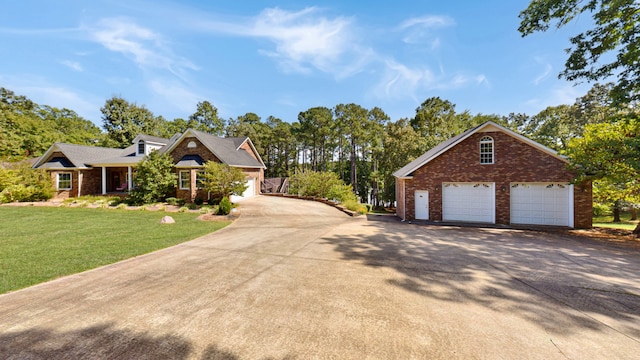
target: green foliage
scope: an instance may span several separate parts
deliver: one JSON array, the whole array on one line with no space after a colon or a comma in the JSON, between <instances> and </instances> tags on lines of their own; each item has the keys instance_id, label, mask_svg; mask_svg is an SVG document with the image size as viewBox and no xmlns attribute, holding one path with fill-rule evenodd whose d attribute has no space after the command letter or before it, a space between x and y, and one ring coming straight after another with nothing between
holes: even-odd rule
<instances>
[{"instance_id":1,"label":"green foliage","mask_svg":"<svg viewBox=\"0 0 640 360\"><path fill-rule=\"evenodd\" d=\"M135 186L132 190L127 200L131 204L138 205L159 202L165 199L175 188L177 177L174 171L173 160L169 154L154 151L148 155L138 164L134 177Z\"/></svg>"},{"instance_id":2,"label":"green foliage","mask_svg":"<svg viewBox=\"0 0 640 360\"><path fill-rule=\"evenodd\" d=\"M357 200L347 200L343 205L349 210L354 211L359 214L363 215L368 213L368 207L364 204L359 203Z\"/></svg>"},{"instance_id":3,"label":"green foliage","mask_svg":"<svg viewBox=\"0 0 640 360\"><path fill-rule=\"evenodd\" d=\"M228 197L226 197L226 196L222 198L218 207L218 214L221 215L227 215L231 212L232 206L231 202Z\"/></svg>"},{"instance_id":4,"label":"green foliage","mask_svg":"<svg viewBox=\"0 0 640 360\"><path fill-rule=\"evenodd\" d=\"M196 112L190 116L189 121L193 123L192 128L215 135L222 135L224 128L224 121L218 117L218 109L208 101L198 102Z\"/></svg>"},{"instance_id":5,"label":"green foliage","mask_svg":"<svg viewBox=\"0 0 640 360\"><path fill-rule=\"evenodd\" d=\"M358 203L357 198L351 186L347 185L333 172L319 172L309 170L305 171L300 171L289 178L290 184L289 193L301 196L310 196L320 198L325 198L337 201L341 203L353 202Z\"/></svg>"},{"instance_id":6,"label":"green foliage","mask_svg":"<svg viewBox=\"0 0 640 360\"><path fill-rule=\"evenodd\" d=\"M343 203L349 201L357 201L357 197L353 192L351 186L342 183L340 184L334 184L329 188L325 198L338 201L339 203Z\"/></svg>"},{"instance_id":7,"label":"green foliage","mask_svg":"<svg viewBox=\"0 0 640 360\"><path fill-rule=\"evenodd\" d=\"M578 181L593 181L594 200L611 206L614 211L614 216L618 221L621 208L625 203L640 203L640 180L638 176L640 169L640 120L629 118L610 123L590 124L585 127L584 137L571 140L565 154L571 159L574 170L579 174Z\"/></svg>"},{"instance_id":8,"label":"green foliage","mask_svg":"<svg viewBox=\"0 0 640 360\"><path fill-rule=\"evenodd\" d=\"M228 165L212 161L205 162L203 178L201 186L210 193L212 199L220 199L234 195L241 195L247 189L246 176L242 170Z\"/></svg>"},{"instance_id":9,"label":"green foliage","mask_svg":"<svg viewBox=\"0 0 640 360\"><path fill-rule=\"evenodd\" d=\"M593 215L596 216L606 216L611 214L611 209L608 205L595 202L594 201L593 208Z\"/></svg>"},{"instance_id":10,"label":"green foliage","mask_svg":"<svg viewBox=\"0 0 640 360\"><path fill-rule=\"evenodd\" d=\"M103 137L99 128L89 121L80 117L70 109L59 109L44 105L39 105L23 96L17 95L8 89L0 88L0 158L12 161L41 155L55 142L62 142L86 145L93 145Z\"/></svg>"},{"instance_id":11,"label":"green foliage","mask_svg":"<svg viewBox=\"0 0 640 360\"><path fill-rule=\"evenodd\" d=\"M104 106L100 109L102 113L103 126L107 133L104 145L112 147L124 148L131 145L133 140L137 135L142 134L163 137L168 137L172 135L168 131L168 125L166 120L161 117L155 117L152 112L143 106L139 106L134 103L130 103L122 98L118 97L114 97L107 100Z\"/></svg>"},{"instance_id":12,"label":"green foliage","mask_svg":"<svg viewBox=\"0 0 640 360\"><path fill-rule=\"evenodd\" d=\"M571 47L567 50L568 56L562 76L571 81L582 80L593 81L615 76L617 81L613 89L614 98L618 104L640 99L640 54L637 34L640 23L640 4L634 0L532 0L527 8L519 14L521 21L518 31L524 36L540 31L544 32L554 25L557 29L565 26L583 13L591 15L594 21L594 27L571 38Z\"/></svg>"},{"instance_id":13,"label":"green foliage","mask_svg":"<svg viewBox=\"0 0 640 360\"><path fill-rule=\"evenodd\" d=\"M25 163L21 163L16 165L14 169L6 169L0 166L0 203L41 201L49 199L53 197L55 191L50 176L45 170L33 169Z\"/></svg>"}]
</instances>

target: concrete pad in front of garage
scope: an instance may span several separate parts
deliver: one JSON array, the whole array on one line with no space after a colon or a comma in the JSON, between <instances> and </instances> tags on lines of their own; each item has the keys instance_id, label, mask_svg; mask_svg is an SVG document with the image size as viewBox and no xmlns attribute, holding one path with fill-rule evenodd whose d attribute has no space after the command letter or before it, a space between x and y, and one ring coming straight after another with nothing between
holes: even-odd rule
<instances>
[{"instance_id":1,"label":"concrete pad in front of garage","mask_svg":"<svg viewBox=\"0 0 640 360\"><path fill-rule=\"evenodd\" d=\"M594 242L561 235L517 230L423 226L350 217L330 207L315 202L259 196L242 202L242 216L231 226L219 232L145 256L0 296L0 358L118 358L271 359L298 358L461 358L575 359L635 358L640 351L640 253L631 249L606 247Z\"/></svg>"}]
</instances>

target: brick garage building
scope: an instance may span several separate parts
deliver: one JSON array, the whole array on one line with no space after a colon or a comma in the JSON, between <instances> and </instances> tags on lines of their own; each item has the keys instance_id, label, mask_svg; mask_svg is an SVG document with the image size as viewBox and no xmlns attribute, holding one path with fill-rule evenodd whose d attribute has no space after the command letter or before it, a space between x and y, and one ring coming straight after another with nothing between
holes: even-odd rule
<instances>
[{"instance_id":1,"label":"brick garage building","mask_svg":"<svg viewBox=\"0 0 640 360\"><path fill-rule=\"evenodd\" d=\"M505 224L525 224L559 226L574 228L589 228L592 224L592 188L590 183L573 184L576 175L568 169L566 160L554 151L525 137L492 122L486 122L440 144L394 173L396 185L397 216L404 220L419 220Z\"/></svg>"}]
</instances>

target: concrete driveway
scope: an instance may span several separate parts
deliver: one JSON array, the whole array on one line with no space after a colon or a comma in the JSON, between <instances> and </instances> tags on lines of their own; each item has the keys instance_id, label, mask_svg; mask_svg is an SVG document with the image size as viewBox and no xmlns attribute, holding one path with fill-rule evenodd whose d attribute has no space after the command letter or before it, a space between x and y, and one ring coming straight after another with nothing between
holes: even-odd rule
<instances>
[{"instance_id":1,"label":"concrete driveway","mask_svg":"<svg viewBox=\"0 0 640 360\"><path fill-rule=\"evenodd\" d=\"M158 252L0 296L0 359L104 359L305 359L310 358L445 359L637 359L640 352L640 253L636 250L604 246L596 242L563 235L511 230L406 225L383 217L351 218L323 204L282 198L260 197L242 202L242 218L222 231Z\"/></svg>"}]
</instances>

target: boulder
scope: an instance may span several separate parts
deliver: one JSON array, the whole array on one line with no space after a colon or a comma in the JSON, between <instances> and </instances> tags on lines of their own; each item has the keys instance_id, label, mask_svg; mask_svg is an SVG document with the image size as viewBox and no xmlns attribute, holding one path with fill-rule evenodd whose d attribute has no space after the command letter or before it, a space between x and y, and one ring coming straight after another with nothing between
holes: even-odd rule
<instances>
[{"instance_id":1,"label":"boulder","mask_svg":"<svg viewBox=\"0 0 640 360\"><path fill-rule=\"evenodd\" d=\"M175 223L175 220L170 216L165 216L161 219L160 223L163 224L171 224Z\"/></svg>"}]
</instances>

